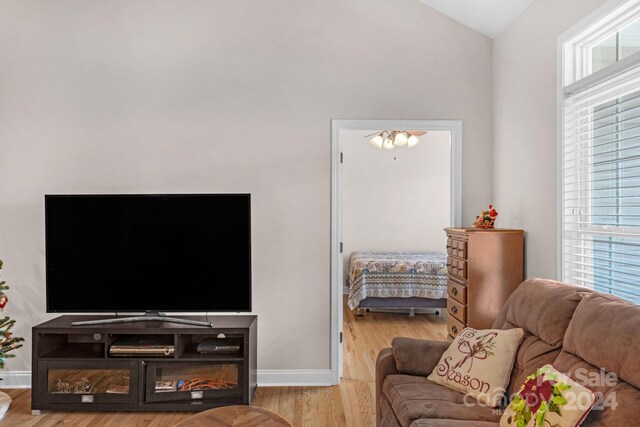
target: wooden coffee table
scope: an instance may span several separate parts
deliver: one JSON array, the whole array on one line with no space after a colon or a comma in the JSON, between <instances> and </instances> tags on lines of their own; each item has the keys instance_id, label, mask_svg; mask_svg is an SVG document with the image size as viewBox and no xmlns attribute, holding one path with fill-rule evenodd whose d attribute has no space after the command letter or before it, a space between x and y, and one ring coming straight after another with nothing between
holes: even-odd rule
<instances>
[{"instance_id":1,"label":"wooden coffee table","mask_svg":"<svg viewBox=\"0 0 640 427\"><path fill-rule=\"evenodd\" d=\"M290 423L278 415L272 412L262 408L250 406L226 406L208 410L197 414L190 417L177 424L175 427L250 427L256 426L265 427L293 427Z\"/></svg>"}]
</instances>

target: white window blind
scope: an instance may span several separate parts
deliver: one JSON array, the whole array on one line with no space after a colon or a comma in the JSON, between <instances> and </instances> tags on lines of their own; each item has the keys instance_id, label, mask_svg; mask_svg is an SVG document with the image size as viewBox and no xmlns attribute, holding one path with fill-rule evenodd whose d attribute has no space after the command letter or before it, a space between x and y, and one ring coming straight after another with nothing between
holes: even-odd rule
<instances>
[{"instance_id":1,"label":"white window blind","mask_svg":"<svg viewBox=\"0 0 640 427\"><path fill-rule=\"evenodd\" d=\"M640 61L627 61L622 70L618 69L616 74L601 73L601 78L594 74L585 82L578 81L565 89L562 187L563 279L567 282L589 287L601 292L614 294L640 304Z\"/></svg>"}]
</instances>

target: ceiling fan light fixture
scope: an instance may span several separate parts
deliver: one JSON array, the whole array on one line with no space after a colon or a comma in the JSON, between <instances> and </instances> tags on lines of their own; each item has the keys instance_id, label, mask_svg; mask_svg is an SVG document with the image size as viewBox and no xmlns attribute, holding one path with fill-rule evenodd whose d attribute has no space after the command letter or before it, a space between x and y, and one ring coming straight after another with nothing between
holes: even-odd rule
<instances>
[{"instance_id":1,"label":"ceiling fan light fixture","mask_svg":"<svg viewBox=\"0 0 640 427\"><path fill-rule=\"evenodd\" d=\"M414 135L412 135L408 138L407 143L408 148L412 148L413 147L419 143L419 138Z\"/></svg>"},{"instance_id":2,"label":"ceiling fan light fixture","mask_svg":"<svg viewBox=\"0 0 640 427\"><path fill-rule=\"evenodd\" d=\"M405 145L411 148L418 144L420 141L418 137L426 134L428 131L406 130L383 130L372 134L366 135L365 138L370 138L369 141L374 147L389 150L405 146Z\"/></svg>"},{"instance_id":3,"label":"ceiling fan light fixture","mask_svg":"<svg viewBox=\"0 0 640 427\"><path fill-rule=\"evenodd\" d=\"M404 132L397 132L395 136L394 141L394 145L397 147L401 147L407 144L408 142L408 138L406 133Z\"/></svg>"},{"instance_id":4,"label":"ceiling fan light fixture","mask_svg":"<svg viewBox=\"0 0 640 427\"><path fill-rule=\"evenodd\" d=\"M376 135L370 139L370 143L377 148L382 148L383 142L384 140L380 133L379 135Z\"/></svg>"}]
</instances>

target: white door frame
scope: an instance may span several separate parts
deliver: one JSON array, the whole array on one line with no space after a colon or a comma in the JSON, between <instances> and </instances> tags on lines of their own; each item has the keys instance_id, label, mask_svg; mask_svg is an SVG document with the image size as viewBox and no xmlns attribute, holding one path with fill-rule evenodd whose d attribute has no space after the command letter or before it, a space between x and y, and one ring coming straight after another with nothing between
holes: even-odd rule
<instances>
[{"instance_id":1,"label":"white door frame","mask_svg":"<svg viewBox=\"0 0 640 427\"><path fill-rule=\"evenodd\" d=\"M342 281L343 263L340 251L340 244L342 240L342 172L341 164L342 138L343 131L350 130L395 129L408 129L442 131L450 131L451 138L451 226L461 226L462 172L462 121L458 120L346 120L332 119L331 124L332 129L331 138L331 313L330 317L331 327L330 344L331 372L332 384L338 384L342 375L342 344L339 337L342 332L343 314L343 285Z\"/></svg>"}]
</instances>

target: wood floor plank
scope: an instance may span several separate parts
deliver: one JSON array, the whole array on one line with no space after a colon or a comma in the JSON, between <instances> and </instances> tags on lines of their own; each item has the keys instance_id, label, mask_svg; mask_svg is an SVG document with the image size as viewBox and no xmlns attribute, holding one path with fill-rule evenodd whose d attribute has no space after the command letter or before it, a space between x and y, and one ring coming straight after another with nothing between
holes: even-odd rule
<instances>
[{"instance_id":1,"label":"wood floor plank","mask_svg":"<svg viewBox=\"0 0 640 427\"><path fill-rule=\"evenodd\" d=\"M373 403L373 397L369 385L372 382L359 381L354 382L344 382L341 386L345 416L347 420L347 425L351 427L368 427L375 424L375 406Z\"/></svg>"},{"instance_id":2,"label":"wood floor plank","mask_svg":"<svg viewBox=\"0 0 640 427\"><path fill-rule=\"evenodd\" d=\"M436 315L417 314L411 319L407 314L371 312L359 317L344 304L344 375L339 385L330 387L259 387L252 404L277 413L289 421L296 427L370 427L375 425L375 362L378 352L391 344L394 336L439 340L446 340L446 314ZM13 397L14 401L4 420L0 421L0 427L121 427L171 427L194 413L188 412L139 413L107 412L99 413L45 412L39 416L31 416L31 391L22 389L4 390Z\"/></svg>"},{"instance_id":3,"label":"wood floor plank","mask_svg":"<svg viewBox=\"0 0 640 427\"><path fill-rule=\"evenodd\" d=\"M328 387L320 393L319 407L323 410L318 419L323 421L323 425L329 427L338 427L347 426L346 421L346 417L344 411L344 407L342 403L342 387L338 386L339 387Z\"/></svg>"},{"instance_id":4,"label":"wood floor plank","mask_svg":"<svg viewBox=\"0 0 640 427\"><path fill-rule=\"evenodd\" d=\"M309 387L303 387L302 396L302 402L301 413L299 417L299 424L293 424L296 426L307 427L311 427L314 421L318 415L313 413L314 409L317 408L318 398L318 392L317 388Z\"/></svg>"}]
</instances>

